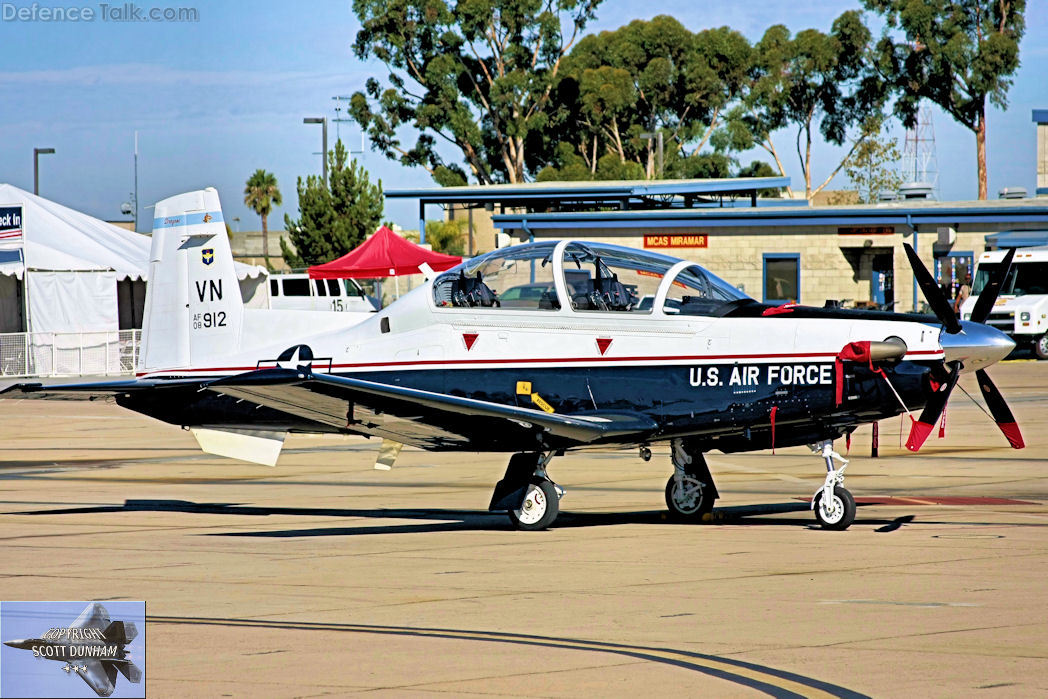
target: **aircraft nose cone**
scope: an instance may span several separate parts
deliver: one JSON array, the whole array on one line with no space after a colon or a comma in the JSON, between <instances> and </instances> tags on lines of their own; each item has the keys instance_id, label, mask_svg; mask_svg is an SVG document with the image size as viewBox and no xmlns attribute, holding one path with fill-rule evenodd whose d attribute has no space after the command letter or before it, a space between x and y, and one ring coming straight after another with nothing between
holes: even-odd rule
<instances>
[{"instance_id":1,"label":"aircraft nose cone","mask_svg":"<svg viewBox=\"0 0 1048 699\"><path fill-rule=\"evenodd\" d=\"M970 321L961 321L962 332L950 335L944 331L940 333L940 343L944 350L946 362L962 361L964 371L973 371L993 364L1005 358L1015 347L1015 342L1005 334L992 327Z\"/></svg>"},{"instance_id":2,"label":"aircraft nose cone","mask_svg":"<svg viewBox=\"0 0 1048 699\"><path fill-rule=\"evenodd\" d=\"M18 640L4 641L3 644L13 648L24 649L28 646L29 642L25 639L16 639Z\"/></svg>"}]
</instances>

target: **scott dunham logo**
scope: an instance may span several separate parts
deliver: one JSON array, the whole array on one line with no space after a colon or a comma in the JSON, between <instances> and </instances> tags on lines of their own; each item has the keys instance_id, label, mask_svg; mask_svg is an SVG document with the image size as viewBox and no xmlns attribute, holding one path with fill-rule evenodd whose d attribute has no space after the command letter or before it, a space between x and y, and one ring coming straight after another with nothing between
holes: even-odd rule
<instances>
[{"instance_id":1,"label":"scott dunham logo","mask_svg":"<svg viewBox=\"0 0 1048 699\"><path fill-rule=\"evenodd\" d=\"M98 602L0 602L0 632L3 673L0 677L0 697L64 697L83 696L83 686L69 680L68 676L77 675L100 697L144 697L144 672L131 657L145 659L145 602L133 602L107 602L117 619L111 619L109 610ZM63 666L42 671L34 661L41 659L60 662ZM121 674L127 682L117 683Z\"/></svg>"}]
</instances>

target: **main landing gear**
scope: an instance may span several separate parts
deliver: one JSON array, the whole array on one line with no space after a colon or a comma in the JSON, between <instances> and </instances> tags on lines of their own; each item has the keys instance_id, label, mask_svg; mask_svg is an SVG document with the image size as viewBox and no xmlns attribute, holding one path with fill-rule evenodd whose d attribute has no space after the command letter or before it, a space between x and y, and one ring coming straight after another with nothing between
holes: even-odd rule
<instances>
[{"instance_id":1,"label":"main landing gear","mask_svg":"<svg viewBox=\"0 0 1048 699\"><path fill-rule=\"evenodd\" d=\"M828 440L810 446L814 454L819 454L825 461L827 472L824 484L814 495L811 506L818 522L825 530L845 530L853 523L856 512L855 502L850 492L843 487L844 472L849 462L832 449L832 441ZM840 469L834 469L834 458L841 463Z\"/></svg>"},{"instance_id":2,"label":"main landing gear","mask_svg":"<svg viewBox=\"0 0 1048 699\"><path fill-rule=\"evenodd\" d=\"M553 452L543 453L526 452L515 454L510 460L504 478L496 484L488 511L506 510L511 523L519 530L532 531L544 530L553 523L559 512L559 500L565 493L564 489L552 482L544 469L553 456Z\"/></svg>"},{"instance_id":3,"label":"main landing gear","mask_svg":"<svg viewBox=\"0 0 1048 699\"><path fill-rule=\"evenodd\" d=\"M712 512L714 502L719 496L701 449L693 442L687 438L672 440L671 450L674 473L666 483L665 498L670 514L676 519L686 521L700 521Z\"/></svg>"}]
</instances>

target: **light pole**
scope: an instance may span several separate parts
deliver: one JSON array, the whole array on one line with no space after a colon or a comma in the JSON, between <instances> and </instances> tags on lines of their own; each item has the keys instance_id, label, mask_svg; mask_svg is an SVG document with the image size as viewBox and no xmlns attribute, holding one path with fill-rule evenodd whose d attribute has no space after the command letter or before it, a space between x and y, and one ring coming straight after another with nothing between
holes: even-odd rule
<instances>
[{"instance_id":1,"label":"light pole","mask_svg":"<svg viewBox=\"0 0 1048 699\"><path fill-rule=\"evenodd\" d=\"M39 195L39 156L42 154L55 154L55 148L34 148L34 195Z\"/></svg>"},{"instance_id":2,"label":"light pole","mask_svg":"<svg viewBox=\"0 0 1048 699\"><path fill-rule=\"evenodd\" d=\"M304 124L322 124L322 177L326 188L327 184L327 121L326 117L312 117L303 119Z\"/></svg>"}]
</instances>

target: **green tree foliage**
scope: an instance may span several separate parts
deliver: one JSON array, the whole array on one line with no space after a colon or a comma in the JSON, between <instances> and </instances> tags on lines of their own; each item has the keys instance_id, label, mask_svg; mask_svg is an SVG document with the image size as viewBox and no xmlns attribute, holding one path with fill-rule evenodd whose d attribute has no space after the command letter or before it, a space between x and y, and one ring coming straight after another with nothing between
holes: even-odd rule
<instances>
[{"instance_id":1,"label":"green tree foliage","mask_svg":"<svg viewBox=\"0 0 1048 699\"><path fill-rule=\"evenodd\" d=\"M726 107L741 94L746 84L752 49L740 33L725 27L692 33L675 19L664 14L649 21L637 20L616 30L584 37L568 56L554 98L561 107L551 121L558 137L554 143L566 141L572 144L571 157L561 148L553 148L547 155L558 168L576 175L580 161L590 171L590 178L603 179L598 171L608 154L614 154L623 165L632 162L642 167L645 178L656 177L656 139L642 135L661 132L664 140L664 177L669 177L669 162L683 162L704 148L721 123Z\"/></svg>"},{"instance_id":2,"label":"green tree foliage","mask_svg":"<svg viewBox=\"0 0 1048 699\"><path fill-rule=\"evenodd\" d=\"M865 203L873 203L877 201L881 192L887 191L896 192L903 182L903 178L897 169L900 156L897 141L886 132L881 132L879 123L870 123L869 128L874 129L872 133L868 133L861 140L845 167L845 173L858 191L860 200Z\"/></svg>"},{"instance_id":3,"label":"green tree foliage","mask_svg":"<svg viewBox=\"0 0 1048 699\"><path fill-rule=\"evenodd\" d=\"M976 138L978 190L979 199L987 199L986 127L986 102L1001 108L1007 107L1007 92L1012 83L1011 77L1019 67L1019 44L1025 29L1025 0L863 0L864 7L885 16L887 29L878 46L878 66L898 93L894 111L908 128L915 123L921 98L929 99L974 133ZM907 41L896 41L890 35L890 31L903 30Z\"/></svg>"},{"instance_id":4,"label":"green tree foliage","mask_svg":"<svg viewBox=\"0 0 1048 699\"><path fill-rule=\"evenodd\" d=\"M330 261L345 254L363 242L365 238L377 228L383 212L382 183L372 184L366 171L354 161L348 161L347 151L340 139L328 154L329 179L327 187L320 176L299 177L297 183L300 217L295 221L285 214L285 226L294 251L281 239L282 258L293 268L301 268Z\"/></svg>"},{"instance_id":5,"label":"green tree foliage","mask_svg":"<svg viewBox=\"0 0 1048 699\"><path fill-rule=\"evenodd\" d=\"M466 230L467 220L461 219L447 221L439 220L426 221L426 240L431 246L433 251L451 255L461 256L465 254L466 240Z\"/></svg>"},{"instance_id":6,"label":"green tree foliage","mask_svg":"<svg viewBox=\"0 0 1048 699\"><path fill-rule=\"evenodd\" d=\"M783 174L766 162L758 160L752 160L750 164L742 167L736 172L735 176L740 178L751 177L775 177ZM764 189L757 192L759 196L771 198L781 198L781 192L777 189Z\"/></svg>"},{"instance_id":7,"label":"green tree foliage","mask_svg":"<svg viewBox=\"0 0 1048 699\"><path fill-rule=\"evenodd\" d=\"M809 199L824 188L842 168L870 131L864 122L879 117L886 99L886 86L870 65L872 37L859 11L848 11L836 18L828 35L816 29L804 30L791 37L788 29L780 24L769 28L756 46L756 57L752 73L754 80L744 106L733 113L733 145L740 149L755 144L769 151L782 173L782 163L771 142L771 134L782 128L795 128L796 151L805 182L805 194ZM820 185L812 187L813 166L812 145L817 132L828 142L840 146L846 143L849 130L857 130L859 135L841 161Z\"/></svg>"},{"instance_id":8,"label":"green tree foliage","mask_svg":"<svg viewBox=\"0 0 1048 699\"><path fill-rule=\"evenodd\" d=\"M470 175L479 183L525 181L529 166L528 150L545 139L551 91L565 55L601 0L466 0L454 4L439 0L354 0L353 8L362 25L354 43L354 52L361 60L378 59L389 69L388 86L369 78L365 91L352 95L350 114L367 132L375 149L405 165L424 167L443 184L465 181L467 172L458 163L446 163L437 151L438 141L449 144L460 153ZM417 135L413 144L401 142L410 125Z\"/></svg>"},{"instance_id":9,"label":"green tree foliage","mask_svg":"<svg viewBox=\"0 0 1048 699\"><path fill-rule=\"evenodd\" d=\"M267 267L270 265L269 258L268 231L267 220L274 206L282 205L282 198L275 175L259 168L247 179L244 194L244 203L261 217L263 254Z\"/></svg>"}]
</instances>

